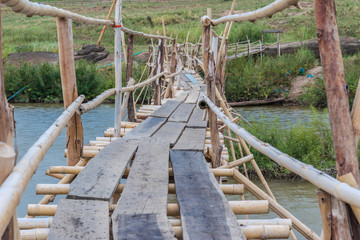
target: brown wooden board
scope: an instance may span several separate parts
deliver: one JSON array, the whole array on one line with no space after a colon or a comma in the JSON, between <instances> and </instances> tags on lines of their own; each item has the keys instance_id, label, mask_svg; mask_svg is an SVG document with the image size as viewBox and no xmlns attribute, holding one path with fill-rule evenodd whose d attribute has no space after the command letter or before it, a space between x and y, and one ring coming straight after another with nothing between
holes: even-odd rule
<instances>
[{"instance_id":1,"label":"brown wooden board","mask_svg":"<svg viewBox=\"0 0 360 240\"><path fill-rule=\"evenodd\" d=\"M148 118L124 136L123 139L143 139L143 138L152 136L166 121L166 118L150 117L148 117Z\"/></svg>"},{"instance_id":2,"label":"brown wooden board","mask_svg":"<svg viewBox=\"0 0 360 240\"><path fill-rule=\"evenodd\" d=\"M150 117L155 117L168 118L175 110L181 103L180 101L168 101L157 110L150 115Z\"/></svg>"},{"instance_id":3,"label":"brown wooden board","mask_svg":"<svg viewBox=\"0 0 360 240\"><path fill-rule=\"evenodd\" d=\"M190 128L186 127L182 135L173 148L175 150L181 150L196 151L200 151L200 152L204 151L206 128Z\"/></svg>"},{"instance_id":4,"label":"brown wooden board","mask_svg":"<svg viewBox=\"0 0 360 240\"><path fill-rule=\"evenodd\" d=\"M205 116L205 120L203 120L204 113L205 111L200 109L198 106L196 106L186 126L192 128L206 128L207 126L207 113Z\"/></svg>"},{"instance_id":5,"label":"brown wooden board","mask_svg":"<svg viewBox=\"0 0 360 240\"><path fill-rule=\"evenodd\" d=\"M182 103L182 104L178 106L178 107L169 118L168 121L175 122L187 122L192 112L195 107L195 104Z\"/></svg>"},{"instance_id":6,"label":"brown wooden board","mask_svg":"<svg viewBox=\"0 0 360 240\"><path fill-rule=\"evenodd\" d=\"M200 93L200 86L198 85L193 85L193 88L189 94L190 95L186 98L185 103L193 103L193 104L197 103L198 98Z\"/></svg>"},{"instance_id":7,"label":"brown wooden board","mask_svg":"<svg viewBox=\"0 0 360 240\"><path fill-rule=\"evenodd\" d=\"M167 122L152 136L155 137L156 137L164 139L168 139L170 143L170 146L173 147L179 138L184 129L186 124L185 123L171 122Z\"/></svg>"},{"instance_id":8,"label":"brown wooden board","mask_svg":"<svg viewBox=\"0 0 360 240\"><path fill-rule=\"evenodd\" d=\"M55 216L47 239L53 240L76 239L94 239L105 240L109 239L109 225L110 223L108 202L105 201L89 200L60 199Z\"/></svg>"},{"instance_id":9,"label":"brown wooden board","mask_svg":"<svg viewBox=\"0 0 360 240\"><path fill-rule=\"evenodd\" d=\"M210 170L204 158L203 153L191 151L177 151L171 150L170 157L173 169L176 188L176 194L180 209L183 240L194 239L220 239L224 240L231 239L246 239L229 204L219 186L214 176Z\"/></svg>"},{"instance_id":10,"label":"brown wooden board","mask_svg":"<svg viewBox=\"0 0 360 240\"><path fill-rule=\"evenodd\" d=\"M133 163L123 191L112 216L113 235L115 240L122 239L175 239L171 225L168 221L166 212L169 178L168 170L169 166L169 142L163 139L154 137L143 139L139 146L136 156Z\"/></svg>"},{"instance_id":11,"label":"brown wooden board","mask_svg":"<svg viewBox=\"0 0 360 240\"><path fill-rule=\"evenodd\" d=\"M139 140L132 140L120 139L112 142L103 149L92 159L89 162L70 185L70 191L67 198L78 199L95 199L107 201L111 201L110 200L129 162L133 157L138 146Z\"/></svg>"}]
</instances>

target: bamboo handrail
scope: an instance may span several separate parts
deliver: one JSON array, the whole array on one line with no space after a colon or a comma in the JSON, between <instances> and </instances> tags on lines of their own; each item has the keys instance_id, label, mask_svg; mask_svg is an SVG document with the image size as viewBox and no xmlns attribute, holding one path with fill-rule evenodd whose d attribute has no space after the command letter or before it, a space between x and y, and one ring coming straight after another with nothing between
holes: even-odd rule
<instances>
[{"instance_id":1,"label":"bamboo handrail","mask_svg":"<svg viewBox=\"0 0 360 240\"><path fill-rule=\"evenodd\" d=\"M121 30L125 33L137 36L140 36L146 38L157 39L161 39L172 40L174 39L166 36L156 35L148 34L138 31L134 31L136 30L129 29L125 27L121 27Z\"/></svg>"},{"instance_id":2,"label":"bamboo handrail","mask_svg":"<svg viewBox=\"0 0 360 240\"><path fill-rule=\"evenodd\" d=\"M300 9L300 5L298 4L298 0L277 0L272 3L264 7L257 10L245 13L225 16L215 20L211 19L207 16L203 16L202 19L202 23L207 26L211 24L211 25L216 26L220 24L230 22L251 21L253 22L259 19L266 17L270 17L276 13L280 12L287 8L291 6L295 6Z\"/></svg>"},{"instance_id":3,"label":"bamboo handrail","mask_svg":"<svg viewBox=\"0 0 360 240\"><path fill-rule=\"evenodd\" d=\"M343 183L323 172L315 168L311 165L306 164L280 151L269 144L263 142L245 130L245 129L234 123L222 113L220 109L216 107L214 103L202 93L203 100L207 103L208 107L212 109L221 121L225 124L238 136L242 138L251 146L268 157L279 165L286 168L294 173L295 173L313 184L319 188L327 192L340 200L357 207L360 207L360 190L352 187L345 183Z\"/></svg>"},{"instance_id":4,"label":"bamboo handrail","mask_svg":"<svg viewBox=\"0 0 360 240\"><path fill-rule=\"evenodd\" d=\"M0 188L0 237L4 232L6 227L16 208L20 201L20 199L26 188L30 180L36 171L41 161L46 153L55 141L72 116L78 109L85 97L81 95L71 104L49 128L42 135L31 147L22 158L20 162L15 166L13 171L4 182Z\"/></svg>"},{"instance_id":5,"label":"bamboo handrail","mask_svg":"<svg viewBox=\"0 0 360 240\"><path fill-rule=\"evenodd\" d=\"M84 16L65 10L47 5L40 4L35 2L31 2L27 0L2 0L2 3L11 8L14 12L19 13L19 12L25 14L28 18L34 15L43 16L50 16L60 18L72 19L73 21L80 22L87 24L104 25L109 26L113 26L114 22L111 20L98 19Z\"/></svg>"}]
</instances>

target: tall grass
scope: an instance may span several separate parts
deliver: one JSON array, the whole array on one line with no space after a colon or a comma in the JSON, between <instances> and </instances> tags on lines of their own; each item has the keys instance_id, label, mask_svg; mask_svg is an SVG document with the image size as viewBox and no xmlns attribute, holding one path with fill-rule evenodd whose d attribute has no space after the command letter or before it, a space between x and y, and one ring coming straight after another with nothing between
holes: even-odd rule
<instances>
[{"instance_id":1,"label":"tall grass","mask_svg":"<svg viewBox=\"0 0 360 240\"><path fill-rule=\"evenodd\" d=\"M301 68L309 69L316 65L317 61L314 55L310 50L304 49L300 49L295 55L285 54L279 57L268 56L264 56L262 60L260 58L252 57L250 59L244 58L237 59L227 63L226 70L227 71L225 92L228 100L235 101L243 101L265 99L277 97L286 94L291 84L292 79L299 74Z\"/></svg>"}]
</instances>

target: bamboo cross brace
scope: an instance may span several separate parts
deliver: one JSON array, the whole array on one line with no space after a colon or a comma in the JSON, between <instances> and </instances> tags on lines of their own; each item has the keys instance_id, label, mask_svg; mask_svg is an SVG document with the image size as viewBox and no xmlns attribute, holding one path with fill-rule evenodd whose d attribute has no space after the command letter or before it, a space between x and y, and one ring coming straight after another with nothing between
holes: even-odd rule
<instances>
[{"instance_id":1,"label":"bamboo cross brace","mask_svg":"<svg viewBox=\"0 0 360 240\"><path fill-rule=\"evenodd\" d=\"M113 0L111 7L108 14L106 18L106 20L109 20L113 11L115 7L116 3L117 0ZM100 45L106 29L107 27L108 26L104 26L103 29L104 30L102 30L97 43L97 47L98 49Z\"/></svg>"}]
</instances>

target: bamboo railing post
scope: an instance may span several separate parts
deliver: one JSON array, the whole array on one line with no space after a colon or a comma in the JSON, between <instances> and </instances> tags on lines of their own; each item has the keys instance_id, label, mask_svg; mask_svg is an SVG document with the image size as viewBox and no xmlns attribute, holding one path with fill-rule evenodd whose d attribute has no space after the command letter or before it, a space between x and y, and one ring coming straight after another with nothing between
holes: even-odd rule
<instances>
[{"instance_id":1,"label":"bamboo railing post","mask_svg":"<svg viewBox=\"0 0 360 240\"><path fill-rule=\"evenodd\" d=\"M177 41L175 38L172 42L172 50L170 68L170 72L171 74L176 72L177 60L177 46L176 48ZM165 94L165 98L174 98L175 96L174 88L173 88L175 77L171 77L169 80L169 84L167 89L167 93Z\"/></svg>"},{"instance_id":2,"label":"bamboo railing post","mask_svg":"<svg viewBox=\"0 0 360 240\"><path fill-rule=\"evenodd\" d=\"M68 19L63 19L57 18L56 23L57 21L58 42L59 46L59 62L61 75L62 91L63 95L64 107L66 109L76 100L78 96L76 80L75 66L73 52L73 43L72 24L72 20ZM83 129L80 115L77 113L75 113L70 120L67 126L66 131L66 145L68 150L67 161L68 166L74 166L80 159L82 153L83 143Z\"/></svg>"},{"instance_id":3,"label":"bamboo railing post","mask_svg":"<svg viewBox=\"0 0 360 240\"><path fill-rule=\"evenodd\" d=\"M157 64L156 73L160 73L164 71L164 40L162 39L161 38L158 49ZM155 81L155 85L154 102L155 105L161 105L161 99L162 87L161 89L162 83L162 77L161 77Z\"/></svg>"},{"instance_id":4,"label":"bamboo railing post","mask_svg":"<svg viewBox=\"0 0 360 240\"><path fill-rule=\"evenodd\" d=\"M16 155L13 148L14 124L14 115L13 108L7 101L5 90L3 70L3 62L1 59L0 64L0 130L0 187L4 181L14 168ZM0 238L5 240L10 239L19 239L19 233L17 223L17 216L15 211L8 224L6 229L4 233L0 233ZM0 11L0 56L2 56L2 39L1 8Z\"/></svg>"},{"instance_id":5,"label":"bamboo railing post","mask_svg":"<svg viewBox=\"0 0 360 240\"><path fill-rule=\"evenodd\" d=\"M128 35L128 45L127 54L126 73L126 83L128 84L132 76L133 68L133 58L134 50L133 46L134 42L134 35ZM128 121L130 122L134 122L135 120L135 114L134 105L133 92L129 92L129 97L127 106L128 112Z\"/></svg>"},{"instance_id":6,"label":"bamboo railing post","mask_svg":"<svg viewBox=\"0 0 360 240\"><path fill-rule=\"evenodd\" d=\"M317 192L319 204L320 213L322 222L322 239L325 240L331 240L331 195L319 189Z\"/></svg>"},{"instance_id":7,"label":"bamboo railing post","mask_svg":"<svg viewBox=\"0 0 360 240\"><path fill-rule=\"evenodd\" d=\"M115 70L115 91L116 89L115 98L115 106L114 127L114 131L115 129L114 136L116 137L120 137L121 131L121 123L122 119L121 112L121 102L122 80L122 75L121 52L121 30L118 26L115 29L115 44L114 42L115 48L114 58ZM121 10L122 4L122 0L117 0L115 8L115 25L121 25L122 21Z\"/></svg>"},{"instance_id":8,"label":"bamboo railing post","mask_svg":"<svg viewBox=\"0 0 360 240\"><path fill-rule=\"evenodd\" d=\"M345 80L343 63L340 45L340 41L339 36L336 19L336 12L334 0L314 0L314 5L317 28L318 42L321 61L323 67L325 86L327 97L327 102L328 106L336 159L338 175L341 176L348 173L352 173L357 183L360 184L359 171L359 166L357 156L357 148L355 144L355 139L350 114L348 98L348 88ZM339 224L332 233L334 239L339 232L352 232L353 239L360 239L360 226L355 217L350 207L348 207L352 229L344 229L345 226L339 220ZM346 219L346 211L343 212ZM333 221L334 224L338 223Z\"/></svg>"},{"instance_id":9,"label":"bamboo railing post","mask_svg":"<svg viewBox=\"0 0 360 240\"><path fill-rule=\"evenodd\" d=\"M214 75L215 75L214 70L215 65L214 62L214 56L210 49L210 37L211 29L210 24L208 24L204 20L202 28L202 44L203 62L205 73L205 78L207 89L207 95L214 103L216 99L215 90L216 89ZM221 150L219 155L219 149L221 148L219 138L218 126L217 122L217 118L214 112L210 109L208 109L208 116L211 135L212 155L212 167L215 168L220 167L221 163Z\"/></svg>"}]
</instances>

